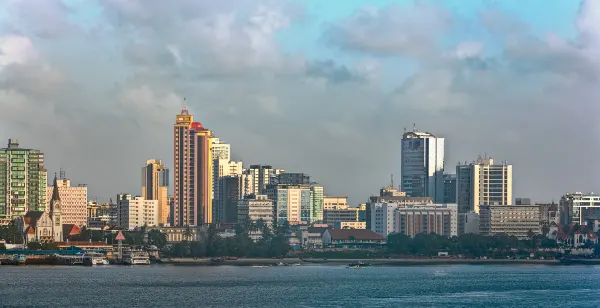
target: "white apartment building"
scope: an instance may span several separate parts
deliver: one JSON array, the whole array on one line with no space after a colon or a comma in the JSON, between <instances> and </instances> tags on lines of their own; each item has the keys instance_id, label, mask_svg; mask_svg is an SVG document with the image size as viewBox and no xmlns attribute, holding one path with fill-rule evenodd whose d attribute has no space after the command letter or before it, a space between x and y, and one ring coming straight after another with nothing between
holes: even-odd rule
<instances>
[{"instance_id":1,"label":"white apartment building","mask_svg":"<svg viewBox=\"0 0 600 308\"><path fill-rule=\"evenodd\" d=\"M324 196L323 199L323 209L326 210L343 210L348 209L349 205L348 204L348 197L342 196Z\"/></svg>"},{"instance_id":2,"label":"white apartment building","mask_svg":"<svg viewBox=\"0 0 600 308\"><path fill-rule=\"evenodd\" d=\"M253 181L252 187L253 191L250 193L257 195L266 193L267 185L272 184L275 182L274 178L278 175L283 173L286 171L282 169L275 169L269 165L251 165L249 168L245 169L245 173L250 174Z\"/></svg>"},{"instance_id":3,"label":"white apartment building","mask_svg":"<svg viewBox=\"0 0 600 308\"><path fill-rule=\"evenodd\" d=\"M80 226L87 225L87 219L88 213L87 206L88 198L86 185L71 186L71 181L68 179L57 179L57 184L61 201L61 220L62 224L74 224ZM53 190L53 186L48 186L46 189L46 209L50 209L50 202Z\"/></svg>"},{"instance_id":4,"label":"white apartment building","mask_svg":"<svg viewBox=\"0 0 600 308\"><path fill-rule=\"evenodd\" d=\"M402 139L401 158L401 191L406 192L407 196L412 197L431 197L435 203L444 203L444 138L439 138L430 133L418 131L414 128L412 132L405 132Z\"/></svg>"},{"instance_id":5,"label":"white apartment building","mask_svg":"<svg viewBox=\"0 0 600 308\"><path fill-rule=\"evenodd\" d=\"M286 221L291 222L310 222L311 206L311 190L309 185L271 185L268 191L268 195L269 199L273 200L276 208L276 218L278 223L282 223Z\"/></svg>"},{"instance_id":6,"label":"white apartment building","mask_svg":"<svg viewBox=\"0 0 600 308\"><path fill-rule=\"evenodd\" d=\"M369 228L376 233L386 237L390 234L394 232L395 221L395 217L394 212L400 205L396 203L370 203L366 205L370 208L370 217Z\"/></svg>"},{"instance_id":7,"label":"white apartment building","mask_svg":"<svg viewBox=\"0 0 600 308\"><path fill-rule=\"evenodd\" d=\"M579 223L581 225L587 225L588 223L600 220L600 195L593 193L588 193L576 192L574 193L568 193L562 196L559 205L559 210L560 223L563 224Z\"/></svg>"},{"instance_id":8,"label":"white apartment building","mask_svg":"<svg viewBox=\"0 0 600 308\"><path fill-rule=\"evenodd\" d=\"M269 226L272 226L274 219L274 205L272 200L268 199L267 195L255 195L257 196L247 198L238 201L238 223L243 224L248 221L256 222L261 219Z\"/></svg>"},{"instance_id":9,"label":"white apartment building","mask_svg":"<svg viewBox=\"0 0 600 308\"><path fill-rule=\"evenodd\" d=\"M158 200L147 200L139 196L133 198L129 195L124 194L118 197L118 225L122 228L128 230L132 230L138 227L147 226L158 226Z\"/></svg>"},{"instance_id":10,"label":"white apartment building","mask_svg":"<svg viewBox=\"0 0 600 308\"><path fill-rule=\"evenodd\" d=\"M222 159L228 161L230 161L231 157L231 149L230 144L225 143L218 138L214 137L211 139L212 143L212 149L211 147L212 154L212 158L215 159Z\"/></svg>"}]
</instances>

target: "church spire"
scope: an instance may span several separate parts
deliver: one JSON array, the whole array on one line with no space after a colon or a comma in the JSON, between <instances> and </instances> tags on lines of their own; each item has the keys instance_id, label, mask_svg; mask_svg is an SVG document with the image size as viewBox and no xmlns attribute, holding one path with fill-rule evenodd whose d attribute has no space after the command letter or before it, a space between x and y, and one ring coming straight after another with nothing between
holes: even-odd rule
<instances>
[{"instance_id":1,"label":"church spire","mask_svg":"<svg viewBox=\"0 0 600 308\"><path fill-rule=\"evenodd\" d=\"M53 201L60 201L59 191L58 189L57 180L57 176L55 172L55 175L53 183L53 191L51 199Z\"/></svg>"}]
</instances>

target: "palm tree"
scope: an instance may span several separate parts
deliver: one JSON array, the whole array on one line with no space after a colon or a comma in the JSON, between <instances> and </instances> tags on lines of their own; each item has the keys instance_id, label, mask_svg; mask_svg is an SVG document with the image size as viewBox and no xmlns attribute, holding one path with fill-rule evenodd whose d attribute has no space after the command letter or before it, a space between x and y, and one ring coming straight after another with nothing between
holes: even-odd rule
<instances>
[{"instance_id":1,"label":"palm tree","mask_svg":"<svg viewBox=\"0 0 600 308\"><path fill-rule=\"evenodd\" d=\"M186 227L184 231L183 230L183 235L184 241L189 241L189 239L193 236L193 232L188 224Z\"/></svg>"}]
</instances>

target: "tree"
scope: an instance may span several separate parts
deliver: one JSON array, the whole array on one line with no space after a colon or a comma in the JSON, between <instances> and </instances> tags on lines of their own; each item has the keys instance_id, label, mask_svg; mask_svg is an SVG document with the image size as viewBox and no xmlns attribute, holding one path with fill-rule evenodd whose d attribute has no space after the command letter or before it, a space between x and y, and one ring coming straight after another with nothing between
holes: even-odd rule
<instances>
[{"instance_id":1,"label":"tree","mask_svg":"<svg viewBox=\"0 0 600 308\"><path fill-rule=\"evenodd\" d=\"M165 247L167 243L167 234L163 233L158 230L153 229L148 232L148 240L149 244L154 245L158 248L161 249Z\"/></svg>"},{"instance_id":2,"label":"tree","mask_svg":"<svg viewBox=\"0 0 600 308\"><path fill-rule=\"evenodd\" d=\"M184 241L190 241L193 235L193 232L189 225L186 225L186 229L183 232L183 237Z\"/></svg>"},{"instance_id":3,"label":"tree","mask_svg":"<svg viewBox=\"0 0 600 308\"><path fill-rule=\"evenodd\" d=\"M0 243L0 251L6 250L7 248L5 244L4 243Z\"/></svg>"},{"instance_id":4,"label":"tree","mask_svg":"<svg viewBox=\"0 0 600 308\"><path fill-rule=\"evenodd\" d=\"M550 229L548 225L546 224L544 224L541 230L544 237L547 237L549 233Z\"/></svg>"},{"instance_id":5,"label":"tree","mask_svg":"<svg viewBox=\"0 0 600 308\"><path fill-rule=\"evenodd\" d=\"M44 242L46 243L42 243L41 248L43 250L58 250L58 249L57 245L53 242Z\"/></svg>"},{"instance_id":6,"label":"tree","mask_svg":"<svg viewBox=\"0 0 600 308\"><path fill-rule=\"evenodd\" d=\"M41 250L43 245L36 241L32 241L28 243L27 244L27 249L30 250Z\"/></svg>"},{"instance_id":7,"label":"tree","mask_svg":"<svg viewBox=\"0 0 600 308\"><path fill-rule=\"evenodd\" d=\"M0 239L5 239L6 243L13 244L22 244L23 242L23 236L14 222L10 222L8 225L0 226Z\"/></svg>"}]
</instances>

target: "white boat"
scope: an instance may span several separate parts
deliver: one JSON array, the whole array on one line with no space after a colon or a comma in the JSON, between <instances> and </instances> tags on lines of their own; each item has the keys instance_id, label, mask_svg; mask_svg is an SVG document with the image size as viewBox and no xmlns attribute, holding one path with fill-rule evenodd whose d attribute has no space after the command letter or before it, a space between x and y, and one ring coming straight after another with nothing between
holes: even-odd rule
<instances>
[{"instance_id":1,"label":"white boat","mask_svg":"<svg viewBox=\"0 0 600 308\"><path fill-rule=\"evenodd\" d=\"M87 252L83 257L83 261L84 265L108 265L109 261L107 260L103 254L99 253L91 252Z\"/></svg>"},{"instance_id":2,"label":"white boat","mask_svg":"<svg viewBox=\"0 0 600 308\"><path fill-rule=\"evenodd\" d=\"M146 251L138 250L131 250L123 252L123 263L127 265L148 265L150 264L150 260L149 255Z\"/></svg>"}]
</instances>

